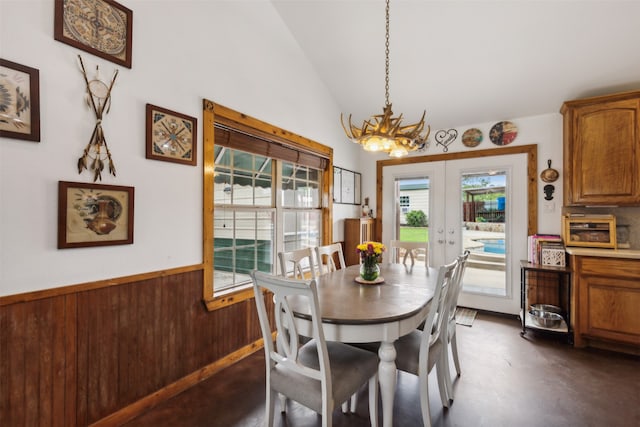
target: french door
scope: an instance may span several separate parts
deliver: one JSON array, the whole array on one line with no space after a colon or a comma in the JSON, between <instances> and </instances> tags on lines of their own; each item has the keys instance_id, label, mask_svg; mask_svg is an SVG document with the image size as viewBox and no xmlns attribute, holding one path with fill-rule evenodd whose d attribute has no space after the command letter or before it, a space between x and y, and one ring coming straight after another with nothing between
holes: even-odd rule
<instances>
[{"instance_id":1,"label":"french door","mask_svg":"<svg viewBox=\"0 0 640 427\"><path fill-rule=\"evenodd\" d=\"M519 276L518 259L526 259L526 244L528 217L527 184L527 155L523 153L486 157L385 166L383 172L383 188L382 237L384 243L410 235L419 235L414 231L407 233L407 213L413 210L424 210L427 217L427 236L429 244L429 265L435 267L452 261L466 249L472 252L463 280L463 288L458 302L462 306L512 314L517 314L519 310Z\"/></svg>"}]
</instances>

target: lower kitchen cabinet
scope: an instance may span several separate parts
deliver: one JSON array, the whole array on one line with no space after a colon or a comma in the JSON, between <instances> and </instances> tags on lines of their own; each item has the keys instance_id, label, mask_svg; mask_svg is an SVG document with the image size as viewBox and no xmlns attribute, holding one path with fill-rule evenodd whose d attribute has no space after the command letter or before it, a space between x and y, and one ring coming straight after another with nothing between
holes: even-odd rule
<instances>
[{"instance_id":1,"label":"lower kitchen cabinet","mask_svg":"<svg viewBox=\"0 0 640 427\"><path fill-rule=\"evenodd\" d=\"M580 347L592 344L596 341L604 343L627 345L632 352L640 352L640 261L636 259L610 258L585 256L572 256L571 263L573 270L573 275L575 306L574 341L575 346Z\"/></svg>"}]
</instances>

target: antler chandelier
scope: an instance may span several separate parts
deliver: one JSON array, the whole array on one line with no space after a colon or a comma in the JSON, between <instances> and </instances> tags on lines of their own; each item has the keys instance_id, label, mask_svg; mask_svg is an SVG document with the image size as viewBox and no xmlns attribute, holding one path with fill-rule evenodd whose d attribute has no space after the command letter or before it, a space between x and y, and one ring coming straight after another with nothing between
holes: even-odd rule
<instances>
[{"instance_id":1,"label":"antler chandelier","mask_svg":"<svg viewBox=\"0 0 640 427\"><path fill-rule=\"evenodd\" d=\"M389 7L390 0L386 0L386 28L385 51L385 106L382 114L372 116L369 120L365 120L360 128L353 125L349 114L349 129L345 126L342 114L341 115L341 123L346 135L350 140L363 146L364 150L375 152L380 151L388 153L391 157L402 157L413 151L424 147L430 132L430 126L425 127L424 121L426 114L425 109L419 123L402 126L402 115L393 118L392 105L389 101Z\"/></svg>"}]
</instances>

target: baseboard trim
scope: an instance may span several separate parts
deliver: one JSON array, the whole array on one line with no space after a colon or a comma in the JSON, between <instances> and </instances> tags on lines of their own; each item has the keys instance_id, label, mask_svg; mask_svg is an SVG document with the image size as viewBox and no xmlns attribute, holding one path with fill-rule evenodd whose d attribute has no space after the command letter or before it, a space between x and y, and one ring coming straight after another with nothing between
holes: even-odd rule
<instances>
[{"instance_id":1,"label":"baseboard trim","mask_svg":"<svg viewBox=\"0 0 640 427\"><path fill-rule=\"evenodd\" d=\"M216 361L141 399L129 405L90 425L92 427L109 427L123 424L146 412L161 403L173 397L207 379L224 368L228 367L263 348L263 338L260 339L239 349L223 358Z\"/></svg>"}]
</instances>

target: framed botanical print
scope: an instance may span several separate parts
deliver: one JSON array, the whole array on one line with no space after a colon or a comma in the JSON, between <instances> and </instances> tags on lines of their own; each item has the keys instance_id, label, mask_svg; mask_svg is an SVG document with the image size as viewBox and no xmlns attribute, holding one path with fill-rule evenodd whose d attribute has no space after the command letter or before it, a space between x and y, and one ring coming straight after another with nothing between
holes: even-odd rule
<instances>
[{"instance_id":1,"label":"framed botanical print","mask_svg":"<svg viewBox=\"0 0 640 427\"><path fill-rule=\"evenodd\" d=\"M128 68L132 68L132 26L133 14L131 10L112 0L55 0L54 39L70 45Z\"/></svg>"},{"instance_id":2,"label":"framed botanical print","mask_svg":"<svg viewBox=\"0 0 640 427\"><path fill-rule=\"evenodd\" d=\"M18 64L4 59L0 59L0 136L39 142L40 138L40 115L39 92L39 73L37 69Z\"/></svg>"},{"instance_id":3,"label":"framed botanical print","mask_svg":"<svg viewBox=\"0 0 640 427\"><path fill-rule=\"evenodd\" d=\"M129 244L133 244L134 214L134 188L130 187L58 181L58 249L69 248Z\"/></svg>"},{"instance_id":4,"label":"framed botanical print","mask_svg":"<svg viewBox=\"0 0 640 427\"><path fill-rule=\"evenodd\" d=\"M147 103L146 108L146 158L186 164L195 166L197 162L197 119L177 112L153 105Z\"/></svg>"}]
</instances>

